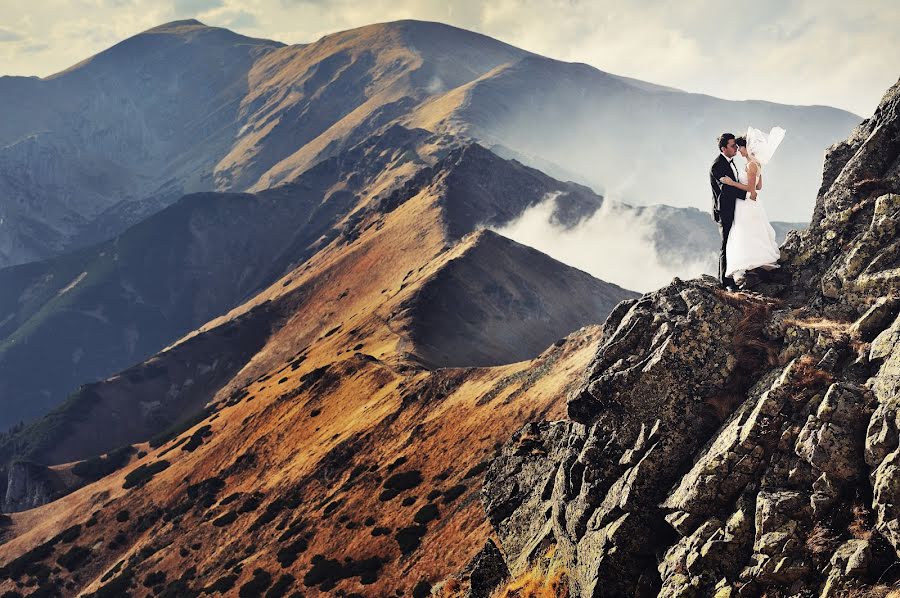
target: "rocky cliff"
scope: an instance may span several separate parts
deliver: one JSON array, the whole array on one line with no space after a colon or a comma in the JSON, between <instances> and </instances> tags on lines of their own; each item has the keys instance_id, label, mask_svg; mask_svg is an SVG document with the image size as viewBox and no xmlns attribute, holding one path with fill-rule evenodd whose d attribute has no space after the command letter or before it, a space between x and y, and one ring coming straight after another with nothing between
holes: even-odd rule
<instances>
[{"instance_id":1,"label":"rocky cliff","mask_svg":"<svg viewBox=\"0 0 900 598\"><path fill-rule=\"evenodd\" d=\"M489 467L482 490L483 502L496 537L465 570L443 585L444 595L487 595L507 575L520 578L553 561L569 580L564 589L576 596L797 596L886 595L900 579L898 408L900 404L900 128L900 82L888 91L874 116L860 124L848 140L829 149L811 228L790 234L782 249L782 272L756 293L727 293L711 279L677 280L657 291L619 305L604 323L603 340L582 380L568 398L568 420L531 422L512 436Z\"/></svg>"}]
</instances>

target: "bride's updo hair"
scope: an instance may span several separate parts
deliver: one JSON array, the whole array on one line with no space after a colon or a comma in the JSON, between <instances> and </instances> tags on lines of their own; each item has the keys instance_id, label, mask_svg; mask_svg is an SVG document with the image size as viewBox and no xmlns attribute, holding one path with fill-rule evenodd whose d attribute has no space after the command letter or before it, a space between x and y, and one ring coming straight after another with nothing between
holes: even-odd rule
<instances>
[{"instance_id":1,"label":"bride's updo hair","mask_svg":"<svg viewBox=\"0 0 900 598\"><path fill-rule=\"evenodd\" d=\"M746 137L742 136L735 138L735 142L737 146L741 147L745 147L747 146L747 142Z\"/></svg>"}]
</instances>

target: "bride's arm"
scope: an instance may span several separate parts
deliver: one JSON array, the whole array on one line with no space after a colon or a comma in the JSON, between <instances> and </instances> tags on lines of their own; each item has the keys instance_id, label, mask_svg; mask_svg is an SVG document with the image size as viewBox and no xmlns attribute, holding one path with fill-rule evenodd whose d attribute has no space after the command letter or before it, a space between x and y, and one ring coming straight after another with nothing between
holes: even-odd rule
<instances>
[{"instance_id":1,"label":"bride's arm","mask_svg":"<svg viewBox=\"0 0 900 598\"><path fill-rule=\"evenodd\" d=\"M750 199L755 201L757 197L757 190L762 187L757 185L761 183L758 173L759 168L756 162L751 161L748 165L747 173L748 177L748 184L750 195Z\"/></svg>"},{"instance_id":2,"label":"bride's arm","mask_svg":"<svg viewBox=\"0 0 900 598\"><path fill-rule=\"evenodd\" d=\"M720 178L720 182L740 189L749 193L752 200L756 200L757 195L756 191L761 189L761 177L758 177L758 168L756 164L752 162L748 166L748 184L743 184L733 180L730 177L724 176Z\"/></svg>"}]
</instances>

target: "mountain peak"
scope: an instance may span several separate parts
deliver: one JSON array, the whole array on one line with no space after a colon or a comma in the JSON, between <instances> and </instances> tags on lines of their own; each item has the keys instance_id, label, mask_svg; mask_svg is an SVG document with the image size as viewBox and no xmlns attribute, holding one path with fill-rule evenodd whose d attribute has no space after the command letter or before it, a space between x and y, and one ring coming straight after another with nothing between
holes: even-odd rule
<instances>
[{"instance_id":1,"label":"mountain peak","mask_svg":"<svg viewBox=\"0 0 900 598\"><path fill-rule=\"evenodd\" d=\"M209 29L213 28L195 19L184 19L168 22L151 28L141 33L172 33L177 34L199 29Z\"/></svg>"}]
</instances>

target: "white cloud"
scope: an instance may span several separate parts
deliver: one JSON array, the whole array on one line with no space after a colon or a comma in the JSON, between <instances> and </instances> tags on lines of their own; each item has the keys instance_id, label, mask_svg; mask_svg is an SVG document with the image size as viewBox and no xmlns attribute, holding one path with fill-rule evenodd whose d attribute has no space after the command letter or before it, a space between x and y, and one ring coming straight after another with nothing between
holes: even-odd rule
<instances>
[{"instance_id":1,"label":"white cloud","mask_svg":"<svg viewBox=\"0 0 900 598\"><path fill-rule=\"evenodd\" d=\"M575 227L568 229L552 222L551 215L555 208L555 195L549 194L542 202L525 210L517 219L502 227L493 228L497 233L539 250L562 262L585 271L598 278L638 292L652 291L668 283L675 275L685 279L693 278L705 273L714 274L715 266L709 254L681 263L661 259L652 240L654 229L650 215L639 215L633 210L625 208L613 201L606 200L598 211Z\"/></svg>"}]
</instances>

